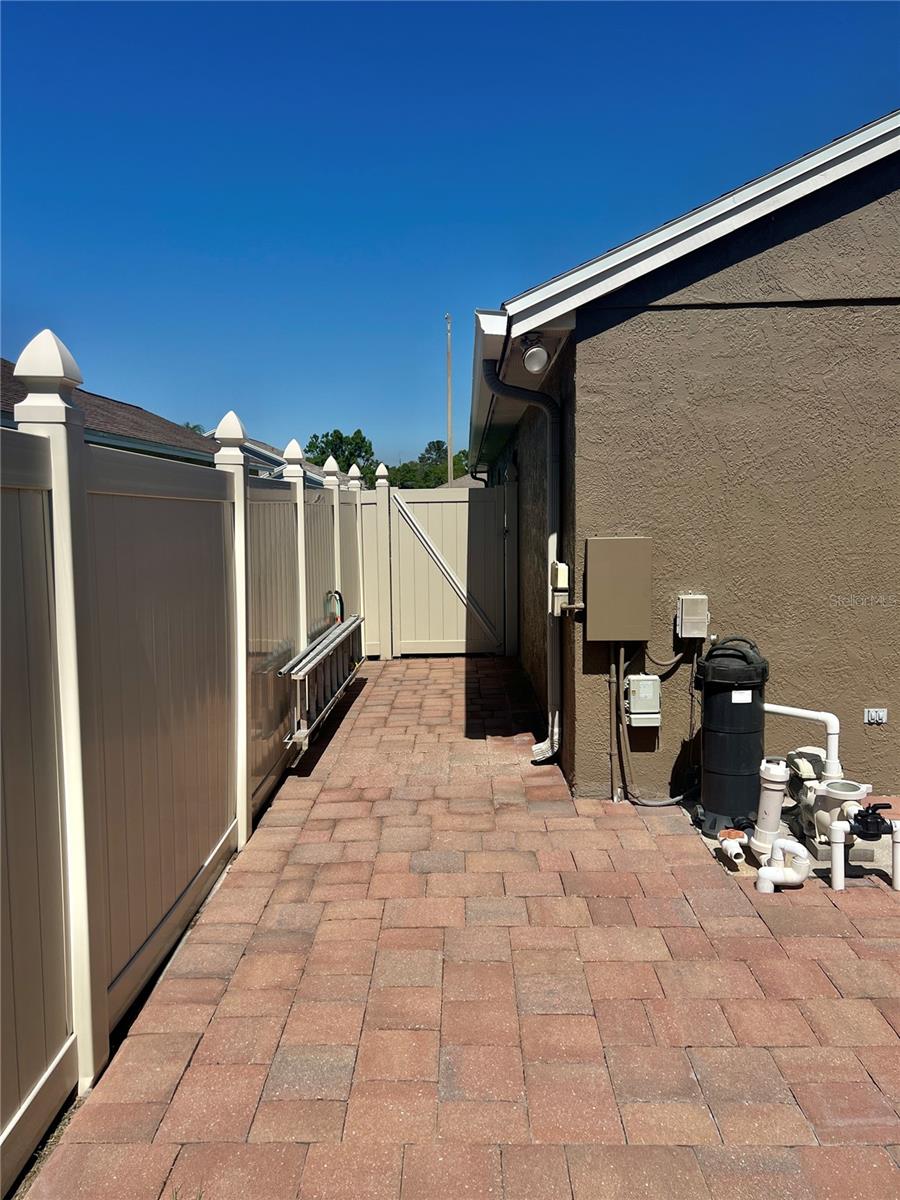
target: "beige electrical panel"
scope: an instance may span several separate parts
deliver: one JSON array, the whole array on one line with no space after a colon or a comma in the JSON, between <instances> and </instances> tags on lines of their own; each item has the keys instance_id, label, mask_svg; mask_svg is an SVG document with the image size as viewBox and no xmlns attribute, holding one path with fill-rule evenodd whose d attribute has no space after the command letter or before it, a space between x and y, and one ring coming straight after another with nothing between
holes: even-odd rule
<instances>
[{"instance_id":1,"label":"beige electrical panel","mask_svg":"<svg viewBox=\"0 0 900 1200\"><path fill-rule=\"evenodd\" d=\"M585 599L586 613L586 636L588 640L614 642L637 642L650 640L651 614L651 567L652 539L647 537L595 537L586 539Z\"/></svg>"}]
</instances>

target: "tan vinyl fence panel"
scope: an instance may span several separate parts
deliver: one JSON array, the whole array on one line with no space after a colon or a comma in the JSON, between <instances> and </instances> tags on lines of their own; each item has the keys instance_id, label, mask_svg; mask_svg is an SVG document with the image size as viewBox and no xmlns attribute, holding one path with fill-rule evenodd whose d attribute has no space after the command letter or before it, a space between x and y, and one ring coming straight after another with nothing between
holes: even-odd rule
<instances>
[{"instance_id":1,"label":"tan vinyl fence panel","mask_svg":"<svg viewBox=\"0 0 900 1200\"><path fill-rule=\"evenodd\" d=\"M381 645L382 614L381 609L382 594L390 572L390 562L380 551L378 540L378 513L376 492L362 493L360 511L362 527L361 534L363 561L363 606L366 619L363 636L365 652L369 656L387 655L387 651Z\"/></svg>"},{"instance_id":2,"label":"tan vinyl fence panel","mask_svg":"<svg viewBox=\"0 0 900 1200\"><path fill-rule=\"evenodd\" d=\"M49 533L49 459L42 441L14 431L3 431L2 550L2 620L0 638L2 657L2 993L0 999L2 1022L2 1085L0 1091L3 1137L4 1189L77 1078L67 981L68 961L60 792L57 755L51 557ZM21 481L29 486L7 486Z\"/></svg>"},{"instance_id":3,"label":"tan vinyl fence panel","mask_svg":"<svg viewBox=\"0 0 900 1200\"><path fill-rule=\"evenodd\" d=\"M335 587L334 505L331 489L305 486L304 516L306 537L306 592L309 640L313 639L325 630L333 620L333 608L328 599L328 595Z\"/></svg>"},{"instance_id":4,"label":"tan vinyl fence panel","mask_svg":"<svg viewBox=\"0 0 900 1200\"><path fill-rule=\"evenodd\" d=\"M134 962L223 841L235 819L234 791L230 776L232 680L226 647L231 639L230 562L232 539L227 480L218 472L92 447L87 451L92 610L92 669L86 702L94 707L97 741L87 754L97 767L94 782L104 819L107 860L111 1019L119 1015L146 978L147 962ZM177 933L177 927L162 938L161 954Z\"/></svg>"},{"instance_id":5,"label":"tan vinyl fence panel","mask_svg":"<svg viewBox=\"0 0 900 1200\"><path fill-rule=\"evenodd\" d=\"M265 786L286 758L285 737L290 733L293 716L293 686L290 678L278 679L277 671L298 652L297 636L299 605L298 546L296 516L291 485L254 479L249 482L249 648L250 743L249 761L254 808L258 808L268 792Z\"/></svg>"},{"instance_id":6,"label":"tan vinyl fence panel","mask_svg":"<svg viewBox=\"0 0 900 1200\"><path fill-rule=\"evenodd\" d=\"M361 598L359 560L358 508L355 491L345 492L340 492L340 538L341 592L343 596L346 616L361 614Z\"/></svg>"},{"instance_id":7,"label":"tan vinyl fence panel","mask_svg":"<svg viewBox=\"0 0 900 1200\"><path fill-rule=\"evenodd\" d=\"M16 367L28 397L16 405L16 429L0 431L2 651L2 828L0 893L2 929L0 1148L5 1192L74 1088L84 1094L108 1061L111 1031L170 951L235 850L243 848L263 801L352 682L362 659L362 617L302 658L307 643L334 625L333 590L343 574L351 607L361 608L357 481L327 470L324 487L304 478L302 451L290 442L282 480L252 476L245 431L235 413L226 414L216 431L220 447L210 467L88 444L71 384L80 376L69 353L48 329L26 346ZM285 679L276 672L297 659Z\"/></svg>"},{"instance_id":8,"label":"tan vinyl fence panel","mask_svg":"<svg viewBox=\"0 0 900 1200\"><path fill-rule=\"evenodd\" d=\"M443 488L406 490L392 493L391 541L392 599L395 653L425 653L502 652L504 641L504 562L503 489L472 490ZM458 585L464 596L455 589L451 579Z\"/></svg>"}]
</instances>

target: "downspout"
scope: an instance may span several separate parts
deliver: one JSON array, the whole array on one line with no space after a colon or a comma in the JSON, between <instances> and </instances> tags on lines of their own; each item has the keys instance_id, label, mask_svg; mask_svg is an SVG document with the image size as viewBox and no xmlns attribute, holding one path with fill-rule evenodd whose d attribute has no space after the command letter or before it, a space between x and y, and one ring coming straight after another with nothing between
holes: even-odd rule
<instances>
[{"instance_id":1,"label":"downspout","mask_svg":"<svg viewBox=\"0 0 900 1200\"><path fill-rule=\"evenodd\" d=\"M553 594L551 584L551 564L557 560L558 554L560 507L560 411L556 400L548 394L505 383L499 378L497 361L485 359L482 364L483 378L494 395L519 401L525 405L540 409L546 418L547 529L546 534L546 610L547 688L547 738L533 747L534 761L547 762L558 752L561 740L560 695L560 631L558 619L553 613Z\"/></svg>"}]
</instances>

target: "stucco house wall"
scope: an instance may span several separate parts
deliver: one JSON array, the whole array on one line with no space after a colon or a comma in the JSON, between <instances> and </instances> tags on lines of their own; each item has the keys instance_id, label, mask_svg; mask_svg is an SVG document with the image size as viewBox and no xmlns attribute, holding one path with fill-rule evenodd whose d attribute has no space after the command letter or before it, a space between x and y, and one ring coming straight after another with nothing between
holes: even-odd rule
<instances>
[{"instance_id":1,"label":"stucco house wall","mask_svg":"<svg viewBox=\"0 0 900 1200\"><path fill-rule=\"evenodd\" d=\"M753 636L771 662L770 700L837 711L842 720L842 757L848 774L889 793L900 790L900 314L900 196L896 155L577 312L574 356L574 525L570 543L579 597L583 595L584 539L597 534L647 535L654 539L653 636L649 647L658 659L671 657L675 596L683 590L709 593L713 632ZM609 728L606 647L584 641L583 626L567 624L572 663L564 720L563 764L578 794L609 795ZM652 793L667 794L675 761L686 761L691 699L690 667L684 666L663 684L661 731L631 731L637 785ZM817 740L817 727L769 717L766 746L770 752ZM865 705L888 706L890 723L884 728L863 727Z\"/></svg>"},{"instance_id":2,"label":"stucco house wall","mask_svg":"<svg viewBox=\"0 0 900 1200\"><path fill-rule=\"evenodd\" d=\"M508 464L513 462L517 475L518 511L517 515L519 576L518 597L519 657L530 679L541 707L546 704L547 645L546 640L546 517L547 495L546 418L538 409L528 408L517 426L515 436L495 465L492 482L499 482ZM574 448L574 346L570 343L565 346L544 383L543 390L560 404L562 443L560 469L562 497L559 553L562 559L571 560L575 504L573 480ZM563 660L563 687L571 677L572 661Z\"/></svg>"}]
</instances>

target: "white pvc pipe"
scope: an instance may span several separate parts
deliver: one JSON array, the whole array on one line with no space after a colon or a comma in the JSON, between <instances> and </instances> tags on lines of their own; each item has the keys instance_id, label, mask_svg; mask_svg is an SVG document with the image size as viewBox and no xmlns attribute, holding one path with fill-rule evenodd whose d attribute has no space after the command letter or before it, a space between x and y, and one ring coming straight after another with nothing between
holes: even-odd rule
<instances>
[{"instance_id":1,"label":"white pvc pipe","mask_svg":"<svg viewBox=\"0 0 900 1200\"><path fill-rule=\"evenodd\" d=\"M892 859L891 882L892 889L896 891L900 891L900 820L891 820L892 834Z\"/></svg>"},{"instance_id":2,"label":"white pvc pipe","mask_svg":"<svg viewBox=\"0 0 900 1200\"><path fill-rule=\"evenodd\" d=\"M745 858L743 847L748 841L747 835L745 834L738 838L721 838L719 843L723 852L727 858L737 863L743 862Z\"/></svg>"},{"instance_id":3,"label":"white pvc pipe","mask_svg":"<svg viewBox=\"0 0 900 1200\"><path fill-rule=\"evenodd\" d=\"M764 711L776 715L781 715L818 722L824 725L826 730L826 757L823 774L823 778L839 778L843 775L839 757L839 743L840 725L839 718L833 713L817 710L809 710L792 706L764 703Z\"/></svg>"},{"instance_id":4,"label":"white pvc pipe","mask_svg":"<svg viewBox=\"0 0 900 1200\"><path fill-rule=\"evenodd\" d=\"M789 776L789 771L784 760L763 759L760 768L760 796L755 827L749 841L750 846L760 863L764 864L768 861L772 845L779 833L782 809Z\"/></svg>"},{"instance_id":5,"label":"white pvc pipe","mask_svg":"<svg viewBox=\"0 0 900 1200\"><path fill-rule=\"evenodd\" d=\"M850 828L849 821L836 821L831 824L829 834L831 857L830 873L831 879L831 887L833 891L841 891L845 889L845 852L846 836Z\"/></svg>"},{"instance_id":6,"label":"white pvc pipe","mask_svg":"<svg viewBox=\"0 0 900 1200\"><path fill-rule=\"evenodd\" d=\"M759 892L766 894L774 893L775 886L801 886L809 876L811 865L808 851L796 841L786 838L776 838L773 844L769 863L758 871L756 887ZM791 866L786 865L785 855L790 855L792 859Z\"/></svg>"}]
</instances>

